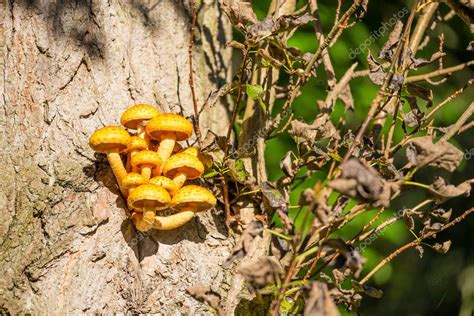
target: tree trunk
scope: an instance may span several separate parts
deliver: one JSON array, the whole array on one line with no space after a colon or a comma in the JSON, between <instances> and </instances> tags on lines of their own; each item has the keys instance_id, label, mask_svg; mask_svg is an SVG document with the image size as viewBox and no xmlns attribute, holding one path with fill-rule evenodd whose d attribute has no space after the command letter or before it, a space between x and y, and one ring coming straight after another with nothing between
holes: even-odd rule
<instances>
[{"instance_id":1,"label":"tree trunk","mask_svg":"<svg viewBox=\"0 0 474 316\"><path fill-rule=\"evenodd\" d=\"M189 71L188 46L191 16L188 1L154 0L90 0L6 0L0 46L4 60L0 91L2 95L0 117L3 170L0 180L0 311L13 313L54 314L120 312L174 314L209 314L208 309L185 293L187 287L197 284L209 284L215 289L223 289L228 274L222 270L221 263L228 257L233 241L226 233L223 216L217 211L200 214L190 223L174 231L155 231L146 235L137 234L125 213L125 207L110 169L103 156L94 154L88 146L88 138L94 130L105 125L118 125L121 113L130 105L138 103L154 104L163 111L180 113L189 118L193 113L191 92L188 82ZM203 0L198 11L198 25L194 50L194 73L198 102L201 107L210 92L230 79L230 51L224 47L231 37L230 27L218 6L217 0ZM213 108L206 108L199 119L203 136L208 129L225 136L229 120L228 106L218 102Z\"/></svg>"}]
</instances>

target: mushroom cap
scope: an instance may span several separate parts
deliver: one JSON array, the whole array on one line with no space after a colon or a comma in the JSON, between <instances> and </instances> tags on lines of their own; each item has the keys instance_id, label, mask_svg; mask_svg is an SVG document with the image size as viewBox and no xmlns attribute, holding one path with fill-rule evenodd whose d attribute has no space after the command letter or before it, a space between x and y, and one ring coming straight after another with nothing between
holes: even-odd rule
<instances>
[{"instance_id":1,"label":"mushroom cap","mask_svg":"<svg viewBox=\"0 0 474 316\"><path fill-rule=\"evenodd\" d=\"M198 157L198 156L200 152L198 148L194 147L188 147L180 151L180 153L186 153L192 155L196 157Z\"/></svg>"},{"instance_id":2,"label":"mushroom cap","mask_svg":"<svg viewBox=\"0 0 474 316\"><path fill-rule=\"evenodd\" d=\"M142 175L135 172L130 172L122 179L122 183L125 188L128 189L136 187L146 183L146 180Z\"/></svg>"},{"instance_id":3,"label":"mushroom cap","mask_svg":"<svg viewBox=\"0 0 474 316\"><path fill-rule=\"evenodd\" d=\"M145 202L153 203L153 207L157 209L162 209L167 207L171 200L169 193L163 188L155 184L142 184L133 190L130 194L127 200L129 207L138 210L142 211L144 207Z\"/></svg>"},{"instance_id":4,"label":"mushroom cap","mask_svg":"<svg viewBox=\"0 0 474 316\"><path fill-rule=\"evenodd\" d=\"M149 150L145 150L138 152L131 157L131 163L132 167L139 168L146 166L151 167L152 169L160 167L162 163L160 156L156 152Z\"/></svg>"},{"instance_id":5,"label":"mushroom cap","mask_svg":"<svg viewBox=\"0 0 474 316\"><path fill-rule=\"evenodd\" d=\"M179 115L171 113L164 113L166 114L161 114L155 117L147 124L146 129L147 134L152 138L160 140L162 134L167 133L175 133L176 137L176 141L182 141L187 139L191 136L193 129L192 124L187 120L183 117Z\"/></svg>"},{"instance_id":6,"label":"mushroom cap","mask_svg":"<svg viewBox=\"0 0 474 316\"><path fill-rule=\"evenodd\" d=\"M203 211L211 208L216 205L216 199L214 195L208 190L202 187L194 185L186 185L181 188L172 199L170 205L172 208L179 211L181 209L190 207L196 210L196 212Z\"/></svg>"},{"instance_id":7,"label":"mushroom cap","mask_svg":"<svg viewBox=\"0 0 474 316\"><path fill-rule=\"evenodd\" d=\"M172 197L176 192L177 188L175 183L170 179L166 177L162 176L155 176L149 180L149 183L155 184L162 187L169 192L169 193Z\"/></svg>"},{"instance_id":8,"label":"mushroom cap","mask_svg":"<svg viewBox=\"0 0 474 316\"><path fill-rule=\"evenodd\" d=\"M166 177L173 178L178 172L182 172L186 173L188 179L194 179L200 177L204 171L204 167L200 160L196 157L192 155L185 153L180 153L173 155L167 159L163 167L163 173Z\"/></svg>"},{"instance_id":9,"label":"mushroom cap","mask_svg":"<svg viewBox=\"0 0 474 316\"><path fill-rule=\"evenodd\" d=\"M131 137L129 133L124 129L120 127L116 126L107 126L97 130L90 136L89 140L89 144L92 149L97 152L104 153L118 152L119 153L126 151L131 141Z\"/></svg>"},{"instance_id":10,"label":"mushroom cap","mask_svg":"<svg viewBox=\"0 0 474 316\"><path fill-rule=\"evenodd\" d=\"M139 151L148 149L149 145L148 143L145 139L138 136L132 136L131 139L131 141L128 148L128 151Z\"/></svg>"},{"instance_id":11,"label":"mushroom cap","mask_svg":"<svg viewBox=\"0 0 474 316\"><path fill-rule=\"evenodd\" d=\"M138 104L128 108L122 115L120 120L122 125L128 128L133 129L137 129L139 124L144 121L150 120L161 113L154 107L150 105L142 104Z\"/></svg>"}]
</instances>

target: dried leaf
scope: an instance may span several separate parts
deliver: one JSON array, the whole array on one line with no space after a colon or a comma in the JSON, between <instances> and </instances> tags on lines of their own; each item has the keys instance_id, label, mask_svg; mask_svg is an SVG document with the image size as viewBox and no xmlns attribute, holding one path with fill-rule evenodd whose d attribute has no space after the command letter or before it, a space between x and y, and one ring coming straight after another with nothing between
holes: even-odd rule
<instances>
[{"instance_id":1,"label":"dried leaf","mask_svg":"<svg viewBox=\"0 0 474 316\"><path fill-rule=\"evenodd\" d=\"M201 152L205 153L210 152L224 151L226 141L226 137L224 136L219 136L213 132L209 130L208 130L206 135L202 143L202 147Z\"/></svg>"},{"instance_id":2,"label":"dried leaf","mask_svg":"<svg viewBox=\"0 0 474 316\"><path fill-rule=\"evenodd\" d=\"M265 181L260 184L260 188L263 195L266 199L271 207L275 209L286 207L287 203L288 203L286 198L285 197L284 193L281 192L275 185L270 182L266 181Z\"/></svg>"},{"instance_id":3,"label":"dried leaf","mask_svg":"<svg viewBox=\"0 0 474 316\"><path fill-rule=\"evenodd\" d=\"M373 57L369 51L367 59L369 68L369 79L375 84L381 86L384 82L387 74L384 70L382 65L377 62ZM397 91L399 91L403 85L404 81L404 76L398 73L394 73L392 77L389 86L390 89Z\"/></svg>"},{"instance_id":4,"label":"dried leaf","mask_svg":"<svg viewBox=\"0 0 474 316\"><path fill-rule=\"evenodd\" d=\"M440 208L434 210L429 214L431 215L436 219L442 223L448 223L451 217L452 212L452 208L448 211L446 211Z\"/></svg>"},{"instance_id":5,"label":"dried leaf","mask_svg":"<svg viewBox=\"0 0 474 316\"><path fill-rule=\"evenodd\" d=\"M463 157L463 153L449 142L444 141L440 141L434 144L432 138L429 136L414 138L410 143L406 151L407 157L410 163L420 168L428 165L433 167L442 168L452 172L458 167Z\"/></svg>"},{"instance_id":6,"label":"dried leaf","mask_svg":"<svg viewBox=\"0 0 474 316\"><path fill-rule=\"evenodd\" d=\"M468 51L474 51L474 41L470 41L466 49Z\"/></svg>"},{"instance_id":7,"label":"dried leaf","mask_svg":"<svg viewBox=\"0 0 474 316\"><path fill-rule=\"evenodd\" d=\"M416 247L415 245L415 248L417 251L420 257L421 258L422 258L424 253L424 249L421 245L417 245Z\"/></svg>"},{"instance_id":8,"label":"dried leaf","mask_svg":"<svg viewBox=\"0 0 474 316\"><path fill-rule=\"evenodd\" d=\"M299 200L299 204L300 206L304 206L309 205L314 202L316 198L316 194L314 190L310 188L306 188L301 194Z\"/></svg>"},{"instance_id":9,"label":"dried leaf","mask_svg":"<svg viewBox=\"0 0 474 316\"><path fill-rule=\"evenodd\" d=\"M281 262L281 260L290 250L290 246L289 241L272 234L271 239L271 251L274 256ZM282 229L278 229L278 232L282 233Z\"/></svg>"},{"instance_id":10,"label":"dried leaf","mask_svg":"<svg viewBox=\"0 0 474 316\"><path fill-rule=\"evenodd\" d=\"M336 129L330 120L328 115L324 114L319 114L311 125L294 119L291 123L291 128L289 134L299 143L303 142L307 142L309 146L313 146L315 142L322 139L331 138L340 139L339 135Z\"/></svg>"},{"instance_id":11,"label":"dried leaf","mask_svg":"<svg viewBox=\"0 0 474 316\"><path fill-rule=\"evenodd\" d=\"M230 5L227 3L222 3L222 8L224 12L229 18L232 24L236 26L242 25L242 26L248 23L257 23L258 21L257 17L254 11L250 2L241 2L233 1Z\"/></svg>"},{"instance_id":12,"label":"dried leaf","mask_svg":"<svg viewBox=\"0 0 474 316\"><path fill-rule=\"evenodd\" d=\"M426 107L430 108L432 106L433 94L432 90L410 83L406 86L408 92L413 95L418 97L426 101L427 101Z\"/></svg>"},{"instance_id":13,"label":"dried leaf","mask_svg":"<svg viewBox=\"0 0 474 316\"><path fill-rule=\"evenodd\" d=\"M444 254L446 254L449 250L451 246L452 243L451 240L449 240L442 243L443 244L437 243L432 246L433 249L439 253Z\"/></svg>"},{"instance_id":14,"label":"dried leaf","mask_svg":"<svg viewBox=\"0 0 474 316\"><path fill-rule=\"evenodd\" d=\"M396 193L398 189L398 184L390 182L386 182L377 172L375 169L363 163L355 158L351 158L341 166L342 172L341 176L333 180L329 183L329 186L345 195L355 199L372 202L378 205L388 206L392 195Z\"/></svg>"},{"instance_id":15,"label":"dried leaf","mask_svg":"<svg viewBox=\"0 0 474 316\"><path fill-rule=\"evenodd\" d=\"M283 270L278 261L275 257L266 256L260 259L256 262L251 263L246 266L239 267L237 271L243 276L246 281L252 285L255 289L260 289L270 284L274 284L276 280L280 278L283 273Z\"/></svg>"},{"instance_id":16,"label":"dried leaf","mask_svg":"<svg viewBox=\"0 0 474 316\"><path fill-rule=\"evenodd\" d=\"M370 297L380 299L383 295L383 291L367 285L358 283L357 281L353 280L352 279L352 284L355 291L363 293Z\"/></svg>"},{"instance_id":17,"label":"dried leaf","mask_svg":"<svg viewBox=\"0 0 474 316\"><path fill-rule=\"evenodd\" d=\"M229 172L232 179L237 182L240 183L245 183L249 176L249 174L245 168L245 164L244 164L243 160L237 159L239 160L228 159L226 163L227 167L229 168Z\"/></svg>"},{"instance_id":18,"label":"dried leaf","mask_svg":"<svg viewBox=\"0 0 474 316\"><path fill-rule=\"evenodd\" d=\"M363 267L363 261L360 255L358 250L353 248L341 239L339 238L337 239L328 239L324 245L325 247L329 247L331 249L338 250L340 254L338 258L338 266L349 269L353 272L356 277L358 277Z\"/></svg>"},{"instance_id":19,"label":"dried leaf","mask_svg":"<svg viewBox=\"0 0 474 316\"><path fill-rule=\"evenodd\" d=\"M291 160L292 155L292 151L288 151L285 155L280 161L280 167L286 176L291 177L292 177L296 174L295 173L293 169L292 158Z\"/></svg>"},{"instance_id":20,"label":"dried leaf","mask_svg":"<svg viewBox=\"0 0 474 316\"><path fill-rule=\"evenodd\" d=\"M410 230L414 230L415 227L415 223L413 217L408 214L408 212L404 212L403 214L403 218L405 223Z\"/></svg>"},{"instance_id":21,"label":"dried leaf","mask_svg":"<svg viewBox=\"0 0 474 316\"><path fill-rule=\"evenodd\" d=\"M462 183L457 186L453 185L447 183L445 179L441 177L437 177L433 183L430 187L431 192L434 194L435 198L438 202L443 202L451 198L464 195L469 197L471 189L471 184L474 183L474 180L468 180Z\"/></svg>"},{"instance_id":22,"label":"dried leaf","mask_svg":"<svg viewBox=\"0 0 474 316\"><path fill-rule=\"evenodd\" d=\"M306 24L311 21L314 21L315 19L311 14L305 14L301 16L285 15L281 16L276 19L271 18L267 18L259 22L252 25L247 29L250 37L254 39L261 37L265 37L275 33L284 32L299 26Z\"/></svg>"},{"instance_id":23,"label":"dried leaf","mask_svg":"<svg viewBox=\"0 0 474 316\"><path fill-rule=\"evenodd\" d=\"M225 315L221 305L221 296L210 288L210 286L197 285L187 289L187 292L197 300L206 304L213 308L217 313L219 315Z\"/></svg>"},{"instance_id":24,"label":"dried leaf","mask_svg":"<svg viewBox=\"0 0 474 316\"><path fill-rule=\"evenodd\" d=\"M237 49L243 51L245 50L245 45L241 43L234 40L233 40L228 43L227 44L228 47L233 47L231 48Z\"/></svg>"},{"instance_id":25,"label":"dried leaf","mask_svg":"<svg viewBox=\"0 0 474 316\"><path fill-rule=\"evenodd\" d=\"M403 23L399 20L398 19L392 31L393 32L391 32L387 41L380 52L378 57L384 60L391 62L395 53L396 48L400 40L403 28Z\"/></svg>"},{"instance_id":26,"label":"dried leaf","mask_svg":"<svg viewBox=\"0 0 474 316\"><path fill-rule=\"evenodd\" d=\"M328 292L328 288L326 284L318 281L314 281L309 292L309 296L306 301L304 312L304 316L314 316L318 315L331 316L338 316L340 315L336 305Z\"/></svg>"},{"instance_id":27,"label":"dried leaf","mask_svg":"<svg viewBox=\"0 0 474 316\"><path fill-rule=\"evenodd\" d=\"M355 15L357 19L361 19L365 16L367 12L367 8L369 0L361 0L360 2L360 6L359 6L357 11Z\"/></svg>"},{"instance_id":28,"label":"dried leaf","mask_svg":"<svg viewBox=\"0 0 474 316\"><path fill-rule=\"evenodd\" d=\"M264 228L262 223L259 221L251 221L246 228L242 233L239 240L233 248L231 254L224 263L224 267L227 267L234 261L245 256L251 249L255 238L258 236L262 237Z\"/></svg>"}]
</instances>

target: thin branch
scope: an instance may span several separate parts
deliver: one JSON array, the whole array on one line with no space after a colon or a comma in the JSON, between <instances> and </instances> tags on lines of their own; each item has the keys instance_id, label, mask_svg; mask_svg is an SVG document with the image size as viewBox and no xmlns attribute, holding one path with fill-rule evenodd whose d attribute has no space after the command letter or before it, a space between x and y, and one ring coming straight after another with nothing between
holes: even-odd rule
<instances>
[{"instance_id":1,"label":"thin branch","mask_svg":"<svg viewBox=\"0 0 474 316\"><path fill-rule=\"evenodd\" d=\"M195 0L191 0L192 16L192 20L190 32L189 43L188 47L189 65L189 84L191 91L193 103L194 115L194 122L196 135L199 146L201 147L202 136L201 134L199 120L199 115L198 104L196 96L195 89L193 70L193 51L194 41L195 33L194 35L196 24L196 7Z\"/></svg>"},{"instance_id":2,"label":"thin branch","mask_svg":"<svg viewBox=\"0 0 474 316\"><path fill-rule=\"evenodd\" d=\"M418 75L408 77L405 81L405 83L410 83L429 79L435 77L443 75L451 74L451 73L462 70L470 66L474 65L474 60L473 60L454 66L437 70L429 73Z\"/></svg>"},{"instance_id":3,"label":"thin branch","mask_svg":"<svg viewBox=\"0 0 474 316\"><path fill-rule=\"evenodd\" d=\"M386 264L392 260L397 256L406 250L418 245L424 240L429 238L455 225L463 220L469 215L474 212L474 208L470 208L470 209L466 211L461 215L442 227L439 231L433 231L426 233L420 237L413 241L399 248L393 252L383 260L363 278L360 282L360 284L364 284L378 271Z\"/></svg>"},{"instance_id":4,"label":"thin branch","mask_svg":"<svg viewBox=\"0 0 474 316\"><path fill-rule=\"evenodd\" d=\"M463 113L456 123L451 126L445 135L443 135L439 141L447 141L452 137L457 134L457 133L468 119L469 119L474 112L474 102L471 102L470 106Z\"/></svg>"}]
</instances>

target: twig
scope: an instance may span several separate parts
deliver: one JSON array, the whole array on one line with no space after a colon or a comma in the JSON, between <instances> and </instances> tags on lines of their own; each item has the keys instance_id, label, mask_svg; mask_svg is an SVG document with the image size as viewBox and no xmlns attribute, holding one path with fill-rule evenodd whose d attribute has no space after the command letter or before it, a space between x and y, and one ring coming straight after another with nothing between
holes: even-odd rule
<instances>
[{"instance_id":1,"label":"twig","mask_svg":"<svg viewBox=\"0 0 474 316\"><path fill-rule=\"evenodd\" d=\"M470 106L464 112L461 116L456 123L451 126L445 135L443 135L439 141L447 141L457 133L474 112L474 102L471 102Z\"/></svg>"},{"instance_id":2,"label":"twig","mask_svg":"<svg viewBox=\"0 0 474 316\"><path fill-rule=\"evenodd\" d=\"M474 60L473 60L454 66L437 70L429 73L418 75L408 77L405 81L405 83L410 83L425 80L442 75L450 74L454 72L462 70L470 66L474 65Z\"/></svg>"},{"instance_id":3,"label":"twig","mask_svg":"<svg viewBox=\"0 0 474 316\"><path fill-rule=\"evenodd\" d=\"M438 7L439 3L435 2L427 4L423 13L418 20L412 35L409 46L415 56L417 51L418 51L419 45L433 15Z\"/></svg>"},{"instance_id":4,"label":"twig","mask_svg":"<svg viewBox=\"0 0 474 316\"><path fill-rule=\"evenodd\" d=\"M474 127L474 121L470 121L472 122L468 123L462 127L461 128L457 133L457 135L458 135L471 128Z\"/></svg>"},{"instance_id":5,"label":"twig","mask_svg":"<svg viewBox=\"0 0 474 316\"><path fill-rule=\"evenodd\" d=\"M418 245L424 240L433 236L455 225L465 219L469 215L474 212L474 208L470 208L470 209L466 211L461 215L442 227L439 231L434 231L426 233L420 237L413 241L399 248L393 252L383 260L363 278L360 282L360 284L364 284L378 271L386 264L392 260L397 256L406 250Z\"/></svg>"},{"instance_id":6,"label":"twig","mask_svg":"<svg viewBox=\"0 0 474 316\"><path fill-rule=\"evenodd\" d=\"M198 143L201 148L202 135L201 134L199 120L198 102L197 101L195 90L193 71L193 57L194 35L196 24L196 7L195 0L191 0L192 16L192 20L190 32L189 43L188 47L189 65L189 83L191 91L193 103L194 113L194 122L196 135Z\"/></svg>"}]
</instances>

